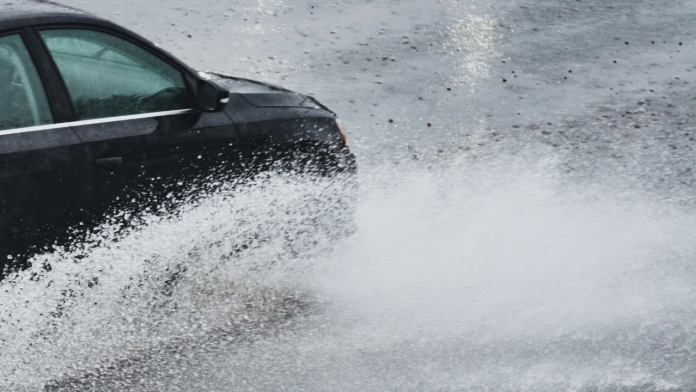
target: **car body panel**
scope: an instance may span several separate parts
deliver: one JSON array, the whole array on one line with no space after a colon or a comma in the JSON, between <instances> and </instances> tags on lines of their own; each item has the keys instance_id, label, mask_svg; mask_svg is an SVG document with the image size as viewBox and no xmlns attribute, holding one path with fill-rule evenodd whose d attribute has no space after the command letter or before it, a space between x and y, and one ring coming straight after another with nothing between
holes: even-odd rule
<instances>
[{"instance_id":1,"label":"car body panel","mask_svg":"<svg viewBox=\"0 0 696 392\"><path fill-rule=\"evenodd\" d=\"M89 217L88 207L91 202L91 181L85 159L85 147L70 127L62 127L46 130L24 132L0 133L0 178L2 189L0 193L0 234L2 234L2 249L21 250L30 244L43 245L50 245L57 232L65 232L65 227L78 225ZM35 237L48 239L39 244L34 242ZM67 205L74 208L59 208Z\"/></svg>"},{"instance_id":2,"label":"car body panel","mask_svg":"<svg viewBox=\"0 0 696 392\"><path fill-rule=\"evenodd\" d=\"M231 94L230 101L226 111L234 121L240 137L240 141L260 145L274 143L284 144L303 141L313 141L325 143L334 148L341 148L346 145L339 132L325 132L330 129L336 129L335 119L333 115L322 110L296 107L258 107L251 105L241 94ZM296 130L289 133L288 130Z\"/></svg>"}]
</instances>

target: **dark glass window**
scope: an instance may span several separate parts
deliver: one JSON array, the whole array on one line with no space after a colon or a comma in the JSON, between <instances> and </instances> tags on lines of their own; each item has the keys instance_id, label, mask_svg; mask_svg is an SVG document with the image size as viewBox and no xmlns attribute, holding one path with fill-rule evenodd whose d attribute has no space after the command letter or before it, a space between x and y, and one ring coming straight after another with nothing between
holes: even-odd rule
<instances>
[{"instance_id":1,"label":"dark glass window","mask_svg":"<svg viewBox=\"0 0 696 392\"><path fill-rule=\"evenodd\" d=\"M0 130L42 125L53 123L49 105L42 84L32 61L19 35L0 37Z\"/></svg>"},{"instance_id":2,"label":"dark glass window","mask_svg":"<svg viewBox=\"0 0 696 392\"><path fill-rule=\"evenodd\" d=\"M57 29L40 32L64 80L72 99L79 120L100 118L192 108L194 101L187 90L182 73L156 56L134 44L115 36L98 31L75 29Z\"/></svg>"}]
</instances>

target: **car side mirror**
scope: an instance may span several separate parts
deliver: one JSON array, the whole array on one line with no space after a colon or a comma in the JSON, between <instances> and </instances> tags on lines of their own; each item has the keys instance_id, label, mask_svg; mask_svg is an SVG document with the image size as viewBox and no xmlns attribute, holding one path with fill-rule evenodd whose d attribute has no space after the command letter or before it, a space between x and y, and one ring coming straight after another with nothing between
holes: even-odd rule
<instances>
[{"instance_id":1,"label":"car side mirror","mask_svg":"<svg viewBox=\"0 0 696 392\"><path fill-rule=\"evenodd\" d=\"M198 87L198 107L205 112L218 112L223 110L229 100L229 91L208 80L200 80Z\"/></svg>"}]
</instances>

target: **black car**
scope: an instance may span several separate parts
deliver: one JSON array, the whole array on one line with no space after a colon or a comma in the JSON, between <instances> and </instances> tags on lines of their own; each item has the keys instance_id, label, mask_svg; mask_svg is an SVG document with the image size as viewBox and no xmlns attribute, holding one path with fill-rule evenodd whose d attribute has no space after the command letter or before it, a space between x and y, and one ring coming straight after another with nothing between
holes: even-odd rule
<instances>
[{"instance_id":1,"label":"black car","mask_svg":"<svg viewBox=\"0 0 696 392\"><path fill-rule=\"evenodd\" d=\"M29 255L68 238L68 228L98 225L106 214L131 202L133 193L153 195L183 191L194 181L204 181L212 175L240 178L278 165L305 170L313 164L318 174L355 173L355 163L336 115L311 97L262 83L220 74L197 72L142 37L117 25L79 10L44 1L21 0L0 6L0 239L0 268L21 267Z\"/></svg>"}]
</instances>

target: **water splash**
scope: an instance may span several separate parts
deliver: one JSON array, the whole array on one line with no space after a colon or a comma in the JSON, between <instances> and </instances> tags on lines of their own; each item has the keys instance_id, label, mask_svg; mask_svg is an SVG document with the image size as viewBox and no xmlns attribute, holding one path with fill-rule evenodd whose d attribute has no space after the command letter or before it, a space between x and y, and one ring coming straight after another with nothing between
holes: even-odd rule
<instances>
[{"instance_id":1,"label":"water splash","mask_svg":"<svg viewBox=\"0 0 696 392\"><path fill-rule=\"evenodd\" d=\"M4 356L5 363L15 365L17 380L53 380L49 390L235 390L288 391L338 389L347 391L420 390L642 391L687 390L693 383L694 286L693 212L678 205L655 205L647 193L628 200L606 188L597 199L597 188L588 193L566 184L556 158L533 159L522 151L517 154L485 159L464 154L436 160L401 161L397 166L363 167L355 233L337 249L330 241L301 241L302 252L288 251L288 243L274 234L233 258L230 268L218 268L232 250L217 227L251 227L250 233L302 233L296 226L312 215L322 221L324 212L312 214L306 184L275 183L235 196L234 208L224 197L211 197L172 220L159 220L119 240L125 255L157 255L126 258L125 269L84 292L51 332L49 345L35 335L21 335L24 345L8 345L34 354L25 357L45 366L30 367ZM163 295L161 282L183 258L177 244L187 243L186 269L171 294ZM113 259L111 251L101 246L88 256L98 262ZM262 197L279 208L247 208ZM192 228L207 238L199 241L185 235ZM60 276L84 271L69 264ZM90 303L112 298L106 310ZM275 214L294 206L299 214Z\"/></svg>"},{"instance_id":2,"label":"water splash","mask_svg":"<svg viewBox=\"0 0 696 392\"><path fill-rule=\"evenodd\" d=\"M345 209L346 187L341 181L301 180L284 176L272 176L240 188L223 186L214 193L184 206L173 216L148 215L141 218L142 224L124 231L115 224L106 224L90 235L83 245L71 250L60 249L34 258L30 269L5 278L0 295L1 380L4 388L37 390L49 381L59 384L76 377L80 379L145 358L155 362L160 355L168 357L191 345L199 345L208 339L239 336L242 331L275 324L306 307L310 299L301 281L309 260L327 249L348 230L350 210Z\"/></svg>"}]
</instances>

